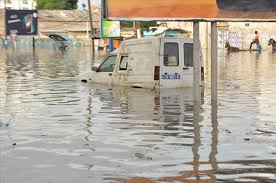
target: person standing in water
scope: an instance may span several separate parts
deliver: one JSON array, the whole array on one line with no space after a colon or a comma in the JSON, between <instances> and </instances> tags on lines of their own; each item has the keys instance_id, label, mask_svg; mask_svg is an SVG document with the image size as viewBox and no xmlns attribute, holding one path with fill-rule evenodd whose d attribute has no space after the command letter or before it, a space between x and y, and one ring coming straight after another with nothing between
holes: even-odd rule
<instances>
[{"instance_id":1,"label":"person standing in water","mask_svg":"<svg viewBox=\"0 0 276 183\"><path fill-rule=\"evenodd\" d=\"M250 47L250 51L252 49L252 45L255 44L256 44L256 48L258 52L259 51L262 49L260 42L259 35L258 36L258 31L255 31L255 39L251 42Z\"/></svg>"}]
</instances>

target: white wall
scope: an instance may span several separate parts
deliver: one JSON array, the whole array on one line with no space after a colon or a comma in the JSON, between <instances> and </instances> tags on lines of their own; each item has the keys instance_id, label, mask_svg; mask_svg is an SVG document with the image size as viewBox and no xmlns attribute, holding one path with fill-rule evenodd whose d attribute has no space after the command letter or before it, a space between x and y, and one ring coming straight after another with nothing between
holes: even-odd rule
<instances>
[{"instance_id":1,"label":"white wall","mask_svg":"<svg viewBox=\"0 0 276 183\"><path fill-rule=\"evenodd\" d=\"M11 9L35 9L37 4L36 1L37 0L27 0L27 4L23 3L24 0L6 0L6 8ZM0 0L0 9L4 9L5 8L4 1L5 0Z\"/></svg>"},{"instance_id":2,"label":"white wall","mask_svg":"<svg viewBox=\"0 0 276 183\"><path fill-rule=\"evenodd\" d=\"M87 4L88 1L87 0L78 0L78 9L82 10L82 4L85 4L86 5L86 9L87 7L88 2ZM90 0L91 4L91 6L94 4L98 4L96 5L100 4L101 0Z\"/></svg>"}]
</instances>

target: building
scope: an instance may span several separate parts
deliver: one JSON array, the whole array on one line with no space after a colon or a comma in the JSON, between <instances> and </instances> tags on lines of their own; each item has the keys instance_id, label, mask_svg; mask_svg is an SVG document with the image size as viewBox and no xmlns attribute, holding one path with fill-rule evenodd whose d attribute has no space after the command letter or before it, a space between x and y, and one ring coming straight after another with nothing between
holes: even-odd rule
<instances>
[{"instance_id":1,"label":"building","mask_svg":"<svg viewBox=\"0 0 276 183\"><path fill-rule=\"evenodd\" d=\"M88 11L82 10L38 10L38 35L34 37L38 40L42 40L49 39L48 35L53 34L58 34L66 36L64 37L69 37L72 41L81 43L83 45L90 45L91 41L90 37L91 35L90 28L89 15ZM99 45L100 35L100 15L97 11L93 11L93 25L94 29L95 45ZM0 9L0 38L5 35L5 11ZM18 40L29 39L33 36L19 36L15 38Z\"/></svg>"},{"instance_id":2,"label":"building","mask_svg":"<svg viewBox=\"0 0 276 183\"><path fill-rule=\"evenodd\" d=\"M24 10L32 9L36 9L37 4L36 0L0 0L0 9L26 9Z\"/></svg>"},{"instance_id":3,"label":"building","mask_svg":"<svg viewBox=\"0 0 276 183\"><path fill-rule=\"evenodd\" d=\"M76 39L88 39L90 36L90 30L89 15L87 11L81 10L40 10L38 11L39 17L39 32L40 32L39 36L46 35L49 33L64 33L73 37ZM94 29L95 37L100 37L100 15L97 13L93 13L93 25Z\"/></svg>"}]
</instances>

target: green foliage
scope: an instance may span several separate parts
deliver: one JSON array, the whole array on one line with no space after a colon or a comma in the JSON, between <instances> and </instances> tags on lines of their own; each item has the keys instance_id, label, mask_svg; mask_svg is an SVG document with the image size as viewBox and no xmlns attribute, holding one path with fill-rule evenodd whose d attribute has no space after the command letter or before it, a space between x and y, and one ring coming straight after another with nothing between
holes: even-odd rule
<instances>
[{"instance_id":1,"label":"green foliage","mask_svg":"<svg viewBox=\"0 0 276 183\"><path fill-rule=\"evenodd\" d=\"M158 26L156 21L149 21L147 22L139 22L140 26L140 27L142 30L146 30L150 28L148 27L154 27ZM127 21L121 21L121 28L132 28L133 26L133 22Z\"/></svg>"},{"instance_id":2,"label":"green foliage","mask_svg":"<svg viewBox=\"0 0 276 183\"><path fill-rule=\"evenodd\" d=\"M121 28L121 29L126 28L132 28L133 26L133 22L126 21L122 21L120 22Z\"/></svg>"},{"instance_id":3,"label":"green foliage","mask_svg":"<svg viewBox=\"0 0 276 183\"><path fill-rule=\"evenodd\" d=\"M144 30L150 29L148 28L150 27L154 27L158 26L156 21L150 21L148 22L141 22L140 24L140 28Z\"/></svg>"},{"instance_id":4,"label":"green foliage","mask_svg":"<svg viewBox=\"0 0 276 183\"><path fill-rule=\"evenodd\" d=\"M37 0L37 8L40 9L46 9L51 10L58 9L65 10L76 9L77 7L78 0Z\"/></svg>"},{"instance_id":5,"label":"green foliage","mask_svg":"<svg viewBox=\"0 0 276 183\"><path fill-rule=\"evenodd\" d=\"M76 9L79 7L77 6L78 0L65 0L66 2L66 9Z\"/></svg>"}]
</instances>

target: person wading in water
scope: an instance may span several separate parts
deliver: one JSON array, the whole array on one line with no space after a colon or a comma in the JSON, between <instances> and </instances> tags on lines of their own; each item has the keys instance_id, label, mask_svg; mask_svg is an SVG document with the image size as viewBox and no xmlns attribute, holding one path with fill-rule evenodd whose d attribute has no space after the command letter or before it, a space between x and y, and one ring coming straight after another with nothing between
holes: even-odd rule
<instances>
[{"instance_id":1,"label":"person wading in water","mask_svg":"<svg viewBox=\"0 0 276 183\"><path fill-rule=\"evenodd\" d=\"M259 35L258 36L258 31L255 31L255 39L251 42L250 47L250 51L252 49L252 45L255 44L256 44L257 51L260 51L262 48L260 44Z\"/></svg>"}]
</instances>

